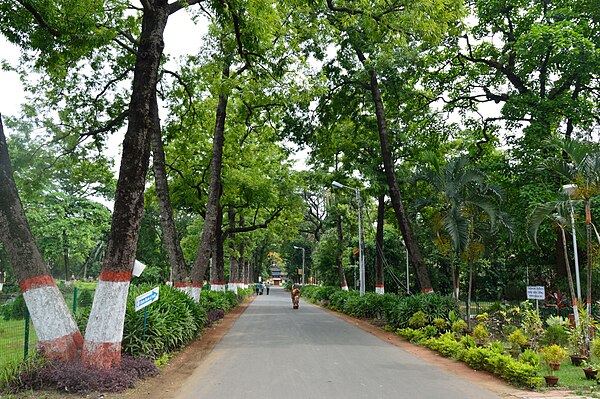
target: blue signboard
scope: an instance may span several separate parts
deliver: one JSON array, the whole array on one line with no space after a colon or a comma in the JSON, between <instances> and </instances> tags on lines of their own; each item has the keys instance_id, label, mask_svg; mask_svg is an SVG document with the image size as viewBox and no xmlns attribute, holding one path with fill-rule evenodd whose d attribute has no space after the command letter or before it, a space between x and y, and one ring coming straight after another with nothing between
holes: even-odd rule
<instances>
[{"instance_id":1,"label":"blue signboard","mask_svg":"<svg viewBox=\"0 0 600 399\"><path fill-rule=\"evenodd\" d=\"M159 287L156 287L151 290L143 294L136 297L135 300L135 311L140 310L159 299Z\"/></svg>"}]
</instances>

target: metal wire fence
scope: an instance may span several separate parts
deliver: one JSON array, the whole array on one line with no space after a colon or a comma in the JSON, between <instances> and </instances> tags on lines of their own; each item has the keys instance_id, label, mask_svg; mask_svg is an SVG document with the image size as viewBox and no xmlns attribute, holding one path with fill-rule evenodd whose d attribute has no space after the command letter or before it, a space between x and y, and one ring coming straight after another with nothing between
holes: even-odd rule
<instances>
[{"instance_id":1,"label":"metal wire fence","mask_svg":"<svg viewBox=\"0 0 600 399\"><path fill-rule=\"evenodd\" d=\"M25 359L35 351L35 347L37 343L37 337L28 312L21 295L15 292L11 293L0 294L0 370L12 364L15 364ZM69 308L74 315L78 314L91 305L95 288L95 284L84 283L80 286L59 284L59 288Z\"/></svg>"}]
</instances>

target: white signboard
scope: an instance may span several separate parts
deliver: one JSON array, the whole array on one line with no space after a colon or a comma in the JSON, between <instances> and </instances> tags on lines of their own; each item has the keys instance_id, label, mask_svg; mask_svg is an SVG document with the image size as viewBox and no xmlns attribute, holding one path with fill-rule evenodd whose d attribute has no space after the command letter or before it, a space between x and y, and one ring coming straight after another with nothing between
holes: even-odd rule
<instances>
[{"instance_id":1,"label":"white signboard","mask_svg":"<svg viewBox=\"0 0 600 399\"><path fill-rule=\"evenodd\" d=\"M545 300L545 290L544 286L527 286L527 299L544 300Z\"/></svg>"},{"instance_id":2,"label":"white signboard","mask_svg":"<svg viewBox=\"0 0 600 399\"><path fill-rule=\"evenodd\" d=\"M159 287L156 287L151 290L143 294L136 297L135 300L135 311L140 310L159 299Z\"/></svg>"}]
</instances>

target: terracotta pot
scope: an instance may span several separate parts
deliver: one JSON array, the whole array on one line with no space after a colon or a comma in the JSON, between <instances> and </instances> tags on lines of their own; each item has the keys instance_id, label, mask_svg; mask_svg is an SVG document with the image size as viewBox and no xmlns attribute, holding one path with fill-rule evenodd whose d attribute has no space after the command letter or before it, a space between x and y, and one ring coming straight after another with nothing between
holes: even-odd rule
<instances>
[{"instance_id":1,"label":"terracotta pot","mask_svg":"<svg viewBox=\"0 0 600 399\"><path fill-rule=\"evenodd\" d=\"M548 363L551 368L555 371L558 371L560 368L560 363L558 362L550 362Z\"/></svg>"},{"instance_id":2,"label":"terracotta pot","mask_svg":"<svg viewBox=\"0 0 600 399\"><path fill-rule=\"evenodd\" d=\"M547 386L556 386L558 381L558 376L544 376Z\"/></svg>"},{"instance_id":3,"label":"terracotta pot","mask_svg":"<svg viewBox=\"0 0 600 399\"><path fill-rule=\"evenodd\" d=\"M570 355L572 363L575 366L580 366L583 362L587 360L587 357L586 357L582 355Z\"/></svg>"},{"instance_id":4,"label":"terracotta pot","mask_svg":"<svg viewBox=\"0 0 600 399\"><path fill-rule=\"evenodd\" d=\"M595 379L598 372L598 370L595 370L589 367L581 369L584 371L587 380L593 380Z\"/></svg>"}]
</instances>

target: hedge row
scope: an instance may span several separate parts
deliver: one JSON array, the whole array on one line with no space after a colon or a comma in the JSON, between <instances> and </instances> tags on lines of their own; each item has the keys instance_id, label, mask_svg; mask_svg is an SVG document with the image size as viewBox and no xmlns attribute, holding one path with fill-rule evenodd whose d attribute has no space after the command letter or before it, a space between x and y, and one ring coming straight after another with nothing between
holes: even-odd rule
<instances>
[{"instance_id":1,"label":"hedge row","mask_svg":"<svg viewBox=\"0 0 600 399\"><path fill-rule=\"evenodd\" d=\"M146 325L144 329L144 311L135 312L135 297L152 289L154 285L142 284L130 287L125 318L122 347L122 352L136 357L140 356L157 359L167 353L179 350L201 333L205 326L222 317L240 302L248 298L248 291L239 289L237 294L232 292L220 292L205 290L201 292L200 302L196 302L187 294L177 289L164 285L160 286L159 296L160 300L146 307ZM81 331L85 331L90 309L86 309L78 316L77 321Z\"/></svg>"},{"instance_id":2,"label":"hedge row","mask_svg":"<svg viewBox=\"0 0 600 399\"><path fill-rule=\"evenodd\" d=\"M493 373L513 384L533 388L540 387L543 382L543 378L539 376L539 364L533 364L526 354L522 354L518 359L514 359L510 356L504 354L501 346L478 347L470 336L465 336L459 341L454 333L445 333L438 337L430 337L425 328L416 330L410 328L398 329L397 334L414 343L422 345L438 352L444 356L464 362L476 370L485 370Z\"/></svg>"},{"instance_id":3,"label":"hedge row","mask_svg":"<svg viewBox=\"0 0 600 399\"><path fill-rule=\"evenodd\" d=\"M310 301L359 318L375 318L384 320L386 324L395 329L408 327L410 319L419 311L424 313L427 322L431 323L436 319L449 320L451 312L458 313L458 305L450 296L442 296L436 293L428 294L419 294L407 297L389 293L381 295L370 292L361 297L357 291L344 291L337 287L304 286L301 291L303 297Z\"/></svg>"}]
</instances>

